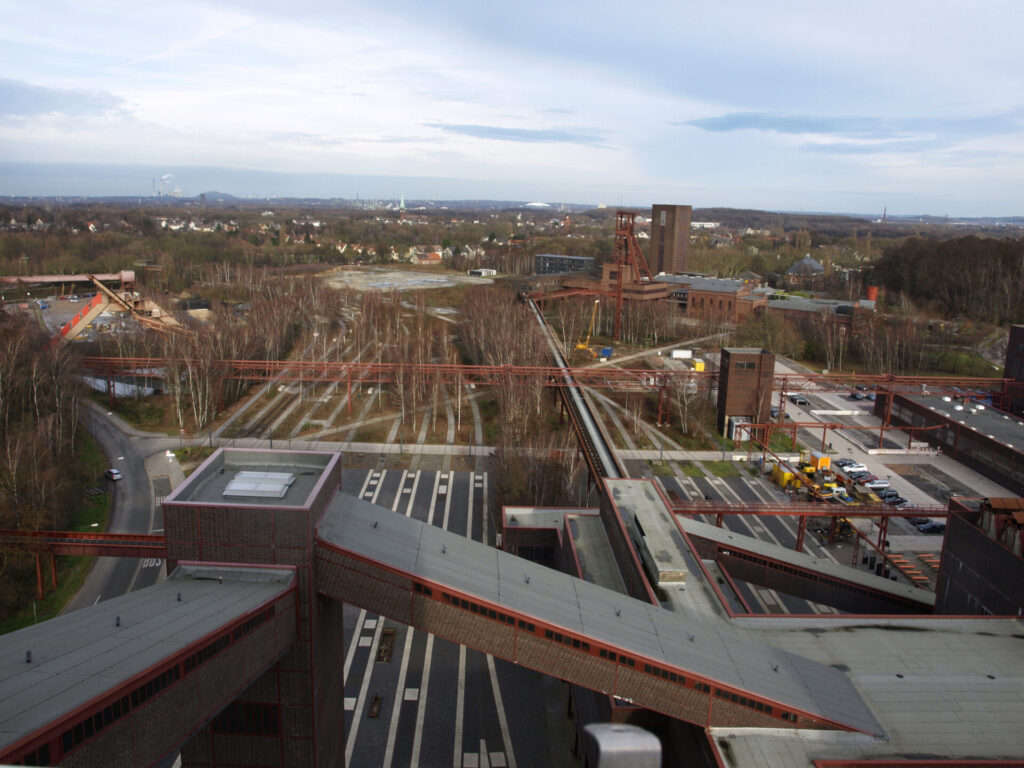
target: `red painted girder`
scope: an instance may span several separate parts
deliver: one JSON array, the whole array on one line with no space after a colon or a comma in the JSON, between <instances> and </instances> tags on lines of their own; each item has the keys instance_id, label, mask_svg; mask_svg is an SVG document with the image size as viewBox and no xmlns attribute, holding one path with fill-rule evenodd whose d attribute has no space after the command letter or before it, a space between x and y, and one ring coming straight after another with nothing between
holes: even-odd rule
<instances>
[{"instance_id":1,"label":"red painted girder","mask_svg":"<svg viewBox=\"0 0 1024 768\"><path fill-rule=\"evenodd\" d=\"M7 551L69 555L81 555L164 558L166 554L166 541L163 535L42 531L0 530L0 550Z\"/></svg>"},{"instance_id":2,"label":"red painted girder","mask_svg":"<svg viewBox=\"0 0 1024 768\"><path fill-rule=\"evenodd\" d=\"M949 513L947 508L935 505L931 506L918 506L911 510L899 510L889 506L842 506L837 504L789 502L731 504L723 501L674 500L669 503L675 513L689 514L765 516L769 515L788 516L827 517L839 516L848 518L853 517L947 517Z\"/></svg>"},{"instance_id":3,"label":"red painted girder","mask_svg":"<svg viewBox=\"0 0 1024 768\"><path fill-rule=\"evenodd\" d=\"M510 379L544 379L548 385L565 386L561 369L549 366L485 366L423 363L383 363L241 360L215 360L195 363L213 365L225 379L331 381L350 379L378 382L389 382L404 374L435 374L450 382L462 381L483 384L493 384ZM844 374L786 374L774 376L773 388L785 390L839 392L854 383L876 383L884 390L895 392L920 393L922 386L945 389L981 386L1001 391L1022 385L1007 379L995 379L951 377L855 376ZM630 382L653 388L675 381L688 381L703 389L715 386L718 376L718 371L695 372L678 370L629 369L608 366L597 368L571 368L571 375L582 384L598 387ZM138 374L165 369L168 361L163 358L83 357L82 367L114 374Z\"/></svg>"}]
</instances>

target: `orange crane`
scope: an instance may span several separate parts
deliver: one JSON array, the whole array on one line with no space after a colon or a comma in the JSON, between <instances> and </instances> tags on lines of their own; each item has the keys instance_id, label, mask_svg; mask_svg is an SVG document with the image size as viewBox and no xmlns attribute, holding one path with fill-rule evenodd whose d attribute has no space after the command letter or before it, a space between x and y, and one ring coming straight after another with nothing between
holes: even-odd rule
<instances>
[{"instance_id":1,"label":"orange crane","mask_svg":"<svg viewBox=\"0 0 1024 768\"><path fill-rule=\"evenodd\" d=\"M599 300L595 300L593 304L592 313L585 341L581 340L576 343L575 348L577 350L586 350L592 357L596 358L597 354L590 348L590 343L595 322L597 307L598 309Z\"/></svg>"}]
</instances>

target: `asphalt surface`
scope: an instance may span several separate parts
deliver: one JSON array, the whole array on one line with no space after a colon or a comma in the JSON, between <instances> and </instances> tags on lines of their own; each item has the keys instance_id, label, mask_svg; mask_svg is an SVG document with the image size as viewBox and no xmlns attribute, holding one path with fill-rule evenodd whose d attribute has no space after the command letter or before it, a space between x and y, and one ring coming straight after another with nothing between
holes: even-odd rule
<instances>
[{"instance_id":1,"label":"asphalt surface","mask_svg":"<svg viewBox=\"0 0 1024 768\"><path fill-rule=\"evenodd\" d=\"M565 692L561 683L545 676L346 605L344 627L346 655L345 720L349 766L517 766L571 765L572 727L565 715ZM423 521L483 541L485 503L488 491L484 475L470 472L345 469L342 490ZM383 636L394 631L389 661L377 655ZM371 705L379 695L379 710L371 717ZM493 531L486 531L486 540L493 545Z\"/></svg>"},{"instance_id":2,"label":"asphalt surface","mask_svg":"<svg viewBox=\"0 0 1024 768\"><path fill-rule=\"evenodd\" d=\"M108 530L112 532L146 534L162 529L162 520L154 506L152 486L146 470L144 457L136 445L136 440L122 433L107 417L107 413L89 402L83 410L83 425L106 453L110 467L119 469L124 477L120 481L101 480L112 491L113 501ZM65 613L157 583L163 564L161 560L102 557L97 558L78 593L65 607Z\"/></svg>"}]
</instances>

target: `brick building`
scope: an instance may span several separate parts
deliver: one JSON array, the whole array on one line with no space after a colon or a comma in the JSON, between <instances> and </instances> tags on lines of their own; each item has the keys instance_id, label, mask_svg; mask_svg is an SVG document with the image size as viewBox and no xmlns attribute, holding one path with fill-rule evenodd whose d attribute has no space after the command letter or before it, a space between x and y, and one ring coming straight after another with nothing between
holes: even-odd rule
<instances>
[{"instance_id":1,"label":"brick building","mask_svg":"<svg viewBox=\"0 0 1024 768\"><path fill-rule=\"evenodd\" d=\"M589 273L594 267L594 259L589 257L553 254L535 254L534 259L534 274L554 274L572 272L580 272Z\"/></svg>"},{"instance_id":2,"label":"brick building","mask_svg":"<svg viewBox=\"0 0 1024 768\"><path fill-rule=\"evenodd\" d=\"M754 291L754 284L740 280L691 275L658 275L654 281L670 285L670 295L687 317L705 320L715 318L736 324L764 311L768 305L767 297Z\"/></svg>"},{"instance_id":3,"label":"brick building","mask_svg":"<svg viewBox=\"0 0 1024 768\"><path fill-rule=\"evenodd\" d=\"M647 260L654 274L686 272L689 268L688 252L692 206L680 205L654 204L652 208L651 237L649 254Z\"/></svg>"},{"instance_id":4,"label":"brick building","mask_svg":"<svg viewBox=\"0 0 1024 768\"><path fill-rule=\"evenodd\" d=\"M343 652L337 638L342 636L342 603L323 598L315 589L315 527L341 483L340 455L291 451L239 451L221 448L163 502L169 572L181 561L209 561L229 563L294 566L298 582L298 638L279 661L238 696L234 706L239 712L266 710L274 712L278 725L274 741L275 765L299 768L342 764L344 755ZM234 729L217 720L201 729L182 749L182 766L266 765L267 737L256 738L244 728Z\"/></svg>"},{"instance_id":5,"label":"brick building","mask_svg":"<svg viewBox=\"0 0 1024 768\"><path fill-rule=\"evenodd\" d=\"M768 422L773 385L775 354L760 348L722 348L721 355L717 408L718 412L717 426L720 432L732 437L732 426L737 422L764 423ZM738 435L740 439L746 436Z\"/></svg>"},{"instance_id":6,"label":"brick building","mask_svg":"<svg viewBox=\"0 0 1024 768\"><path fill-rule=\"evenodd\" d=\"M974 395L966 394L955 399L931 395L908 395L879 393L875 402L874 412L884 423L898 426L939 427L918 433L919 438L939 448L942 452L1015 493L1024 496L1024 422L987 406Z\"/></svg>"}]
</instances>

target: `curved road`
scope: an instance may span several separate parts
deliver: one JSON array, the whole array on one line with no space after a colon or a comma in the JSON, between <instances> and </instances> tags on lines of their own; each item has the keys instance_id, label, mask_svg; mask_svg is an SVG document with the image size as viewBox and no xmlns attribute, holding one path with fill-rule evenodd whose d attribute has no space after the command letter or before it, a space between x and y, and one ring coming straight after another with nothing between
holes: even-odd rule
<instances>
[{"instance_id":1,"label":"curved road","mask_svg":"<svg viewBox=\"0 0 1024 768\"><path fill-rule=\"evenodd\" d=\"M162 520L155 520L153 488L145 466L145 460L137 445L138 439L125 434L114 424L105 410L91 401L86 401L80 423L99 444L108 457L109 466L119 469L124 478L116 482L103 480L112 489L113 501L108 531L112 532L148 534L162 527ZM144 562L138 559L102 557L97 558L86 578L83 586L64 608L64 613L155 583L161 571L161 563ZM156 440L149 446L156 450Z\"/></svg>"}]
</instances>

